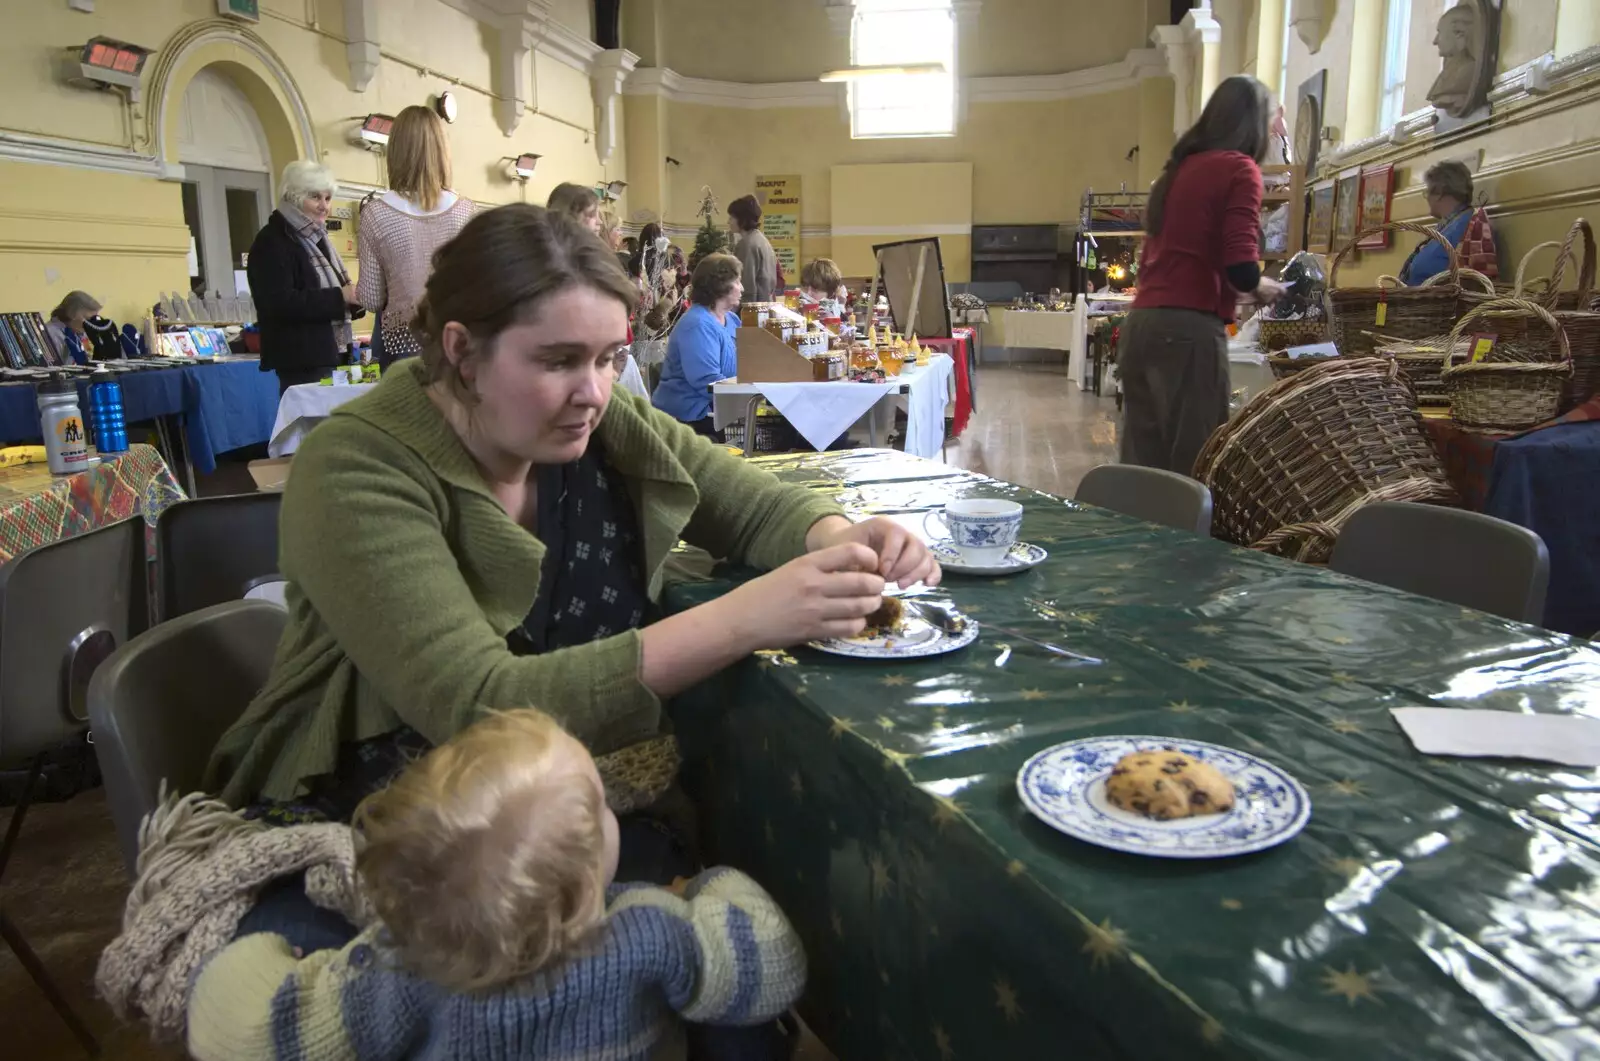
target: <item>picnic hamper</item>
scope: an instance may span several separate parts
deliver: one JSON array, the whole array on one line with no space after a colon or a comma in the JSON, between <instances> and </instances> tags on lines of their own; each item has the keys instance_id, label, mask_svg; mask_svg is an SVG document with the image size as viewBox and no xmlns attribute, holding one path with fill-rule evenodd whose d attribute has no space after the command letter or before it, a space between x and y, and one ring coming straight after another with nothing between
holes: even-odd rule
<instances>
[{"instance_id":1,"label":"picnic hamper","mask_svg":"<svg viewBox=\"0 0 1600 1061\"><path fill-rule=\"evenodd\" d=\"M1393 361L1378 358L1336 358L1292 375L1256 395L1235 417L1212 434L1197 460L1193 476L1211 489L1214 503L1213 536L1301 561L1326 562L1345 520L1360 506L1383 499L1454 504L1458 498L1446 479L1440 459L1422 429L1412 393Z\"/></svg>"},{"instance_id":2,"label":"picnic hamper","mask_svg":"<svg viewBox=\"0 0 1600 1061\"><path fill-rule=\"evenodd\" d=\"M1292 346L1307 345L1326 341L1328 337L1328 322L1324 320L1271 320L1258 318L1259 328L1257 345L1260 350L1269 354L1287 349Z\"/></svg>"},{"instance_id":3,"label":"picnic hamper","mask_svg":"<svg viewBox=\"0 0 1600 1061\"><path fill-rule=\"evenodd\" d=\"M1337 355L1321 355L1309 357L1293 358L1284 353L1276 353L1268 356L1268 365L1275 379L1283 379L1318 364L1337 359Z\"/></svg>"},{"instance_id":4,"label":"picnic hamper","mask_svg":"<svg viewBox=\"0 0 1600 1061\"><path fill-rule=\"evenodd\" d=\"M1330 335L1343 357L1365 357L1376 349L1374 333L1387 337L1417 339L1448 332L1458 315L1460 299L1460 268L1456 250L1433 228L1406 222L1393 222L1360 233L1334 256L1329 273L1329 286L1327 294ZM1359 241L1388 229L1407 231L1435 240L1446 250L1450 266L1445 282L1424 286L1390 288L1381 286L1339 288L1337 282L1339 267Z\"/></svg>"},{"instance_id":5,"label":"picnic hamper","mask_svg":"<svg viewBox=\"0 0 1600 1061\"><path fill-rule=\"evenodd\" d=\"M1561 397L1558 413L1564 413L1588 400L1600 391L1600 314L1595 307L1594 285L1596 269L1596 247L1592 228L1586 219L1578 218L1572 225L1561 248L1549 282L1548 295L1538 301L1551 311L1564 330L1570 347L1573 374ZM1568 263L1574 261L1573 246L1580 234L1584 245L1576 292L1559 290Z\"/></svg>"},{"instance_id":6,"label":"picnic hamper","mask_svg":"<svg viewBox=\"0 0 1600 1061\"><path fill-rule=\"evenodd\" d=\"M1466 339L1453 343L1448 333L1421 339L1382 339L1374 352L1376 356L1392 359L1399 369L1402 378L1411 386L1419 405L1449 405L1442 379L1442 357L1447 347L1452 347L1452 361L1463 362L1468 357L1468 344Z\"/></svg>"},{"instance_id":7,"label":"picnic hamper","mask_svg":"<svg viewBox=\"0 0 1600 1061\"><path fill-rule=\"evenodd\" d=\"M1566 332L1553 314L1535 303L1517 299L1500 299L1483 304L1462 317L1450 334L1452 344L1476 333L1475 324L1497 336L1483 358L1453 365L1447 357L1441 366L1441 377L1450 402L1452 419L1464 430L1477 433L1519 432L1554 418L1573 370Z\"/></svg>"}]
</instances>

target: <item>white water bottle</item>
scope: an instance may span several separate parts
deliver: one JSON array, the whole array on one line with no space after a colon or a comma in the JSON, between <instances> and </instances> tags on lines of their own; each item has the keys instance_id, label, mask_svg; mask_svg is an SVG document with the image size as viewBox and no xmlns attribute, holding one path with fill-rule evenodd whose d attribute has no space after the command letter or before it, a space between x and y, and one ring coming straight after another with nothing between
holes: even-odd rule
<instances>
[{"instance_id":1,"label":"white water bottle","mask_svg":"<svg viewBox=\"0 0 1600 1061\"><path fill-rule=\"evenodd\" d=\"M37 399L41 417L41 431L50 469L53 474L68 474L84 470L88 467L88 450L87 433L78 403L77 392L74 383L58 373L53 373L49 380L37 386Z\"/></svg>"}]
</instances>

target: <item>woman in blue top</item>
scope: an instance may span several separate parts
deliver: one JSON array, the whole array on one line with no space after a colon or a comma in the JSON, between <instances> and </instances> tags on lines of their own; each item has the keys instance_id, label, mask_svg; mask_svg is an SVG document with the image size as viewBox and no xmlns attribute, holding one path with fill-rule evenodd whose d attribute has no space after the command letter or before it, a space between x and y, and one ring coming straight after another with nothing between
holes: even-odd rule
<instances>
[{"instance_id":1,"label":"woman in blue top","mask_svg":"<svg viewBox=\"0 0 1600 1061\"><path fill-rule=\"evenodd\" d=\"M699 262L692 276L690 297L692 304L672 331L659 383L651 399L655 407L707 437L716 438L709 387L717 381L737 375L735 332L739 325L738 308L743 292L740 260L728 254L712 254Z\"/></svg>"},{"instance_id":2,"label":"woman in blue top","mask_svg":"<svg viewBox=\"0 0 1600 1061\"><path fill-rule=\"evenodd\" d=\"M1425 199L1430 214L1444 239L1458 249L1460 266L1473 268L1493 279L1499 278L1494 251L1494 237L1486 223L1481 247L1462 247L1462 241L1469 231L1474 215L1473 201L1474 191L1472 175L1467 166L1458 161L1448 160L1432 165L1424 175ZM1431 277L1449 269L1448 253L1433 239L1424 239L1407 259L1398 275L1401 282L1409 286L1419 285Z\"/></svg>"}]
</instances>

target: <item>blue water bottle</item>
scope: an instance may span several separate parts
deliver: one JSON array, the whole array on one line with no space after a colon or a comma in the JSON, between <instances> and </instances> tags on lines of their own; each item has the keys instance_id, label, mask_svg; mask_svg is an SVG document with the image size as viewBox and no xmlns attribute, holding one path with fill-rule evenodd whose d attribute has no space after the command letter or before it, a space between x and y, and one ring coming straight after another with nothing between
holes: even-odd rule
<instances>
[{"instance_id":1,"label":"blue water bottle","mask_svg":"<svg viewBox=\"0 0 1600 1061\"><path fill-rule=\"evenodd\" d=\"M102 455L128 451L128 444L122 390L116 376L108 368L100 367L91 374L88 386L88 417L96 446Z\"/></svg>"}]
</instances>

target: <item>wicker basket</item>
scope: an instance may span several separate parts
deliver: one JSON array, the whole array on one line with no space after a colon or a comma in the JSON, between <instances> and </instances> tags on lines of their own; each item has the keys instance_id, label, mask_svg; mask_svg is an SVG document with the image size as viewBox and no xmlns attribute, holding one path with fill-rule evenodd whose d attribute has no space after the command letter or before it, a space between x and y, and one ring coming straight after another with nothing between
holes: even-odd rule
<instances>
[{"instance_id":1,"label":"wicker basket","mask_svg":"<svg viewBox=\"0 0 1600 1061\"><path fill-rule=\"evenodd\" d=\"M1268 320L1260 319L1257 346L1261 351L1269 353L1285 350L1290 347L1325 342L1328 337L1328 322L1324 320Z\"/></svg>"},{"instance_id":2,"label":"wicker basket","mask_svg":"<svg viewBox=\"0 0 1600 1061\"><path fill-rule=\"evenodd\" d=\"M1331 336L1343 357L1369 356L1376 348L1372 333L1386 337L1416 339L1448 332L1460 312L1460 267L1455 249L1433 228L1405 222L1392 222L1382 227L1362 232L1334 256L1329 273L1328 301ZM1387 229L1413 232L1437 241L1447 252L1450 267L1446 281L1428 286L1406 287L1337 287L1337 273L1343 260L1361 240ZM1386 305L1384 323L1378 324L1378 305Z\"/></svg>"},{"instance_id":3,"label":"wicker basket","mask_svg":"<svg viewBox=\"0 0 1600 1061\"><path fill-rule=\"evenodd\" d=\"M1600 393L1600 313L1595 310L1594 284L1596 269L1596 247L1592 229L1586 219L1578 218L1572 225L1563 244L1549 282L1549 294L1539 302L1552 311L1564 330L1570 346L1573 374L1561 398L1558 412L1563 413ZM1578 272L1577 291L1558 291L1568 264L1574 261L1573 246L1580 234L1584 243L1583 257Z\"/></svg>"},{"instance_id":4,"label":"wicker basket","mask_svg":"<svg viewBox=\"0 0 1600 1061\"><path fill-rule=\"evenodd\" d=\"M1357 508L1372 501L1389 500L1454 503L1456 499L1436 452L1424 434L1410 388L1392 360L1336 358L1298 373L1257 394L1229 423L1214 432L1197 460L1193 475L1212 490L1214 502L1213 534L1226 540L1306 561L1326 561L1342 525Z\"/></svg>"},{"instance_id":5,"label":"wicker basket","mask_svg":"<svg viewBox=\"0 0 1600 1061\"><path fill-rule=\"evenodd\" d=\"M1554 418L1572 372L1569 345L1564 329L1551 313L1535 303L1509 298L1486 303L1462 317L1451 333L1452 344L1473 333L1473 325L1483 321L1500 336L1484 360L1458 364L1442 363L1441 374L1450 403L1452 419L1464 430L1477 433L1503 433L1524 430ZM1505 324L1517 321L1519 336L1509 343L1505 336Z\"/></svg>"},{"instance_id":6,"label":"wicker basket","mask_svg":"<svg viewBox=\"0 0 1600 1061\"><path fill-rule=\"evenodd\" d=\"M1337 359L1336 355L1323 355L1311 357L1292 358L1284 354L1275 354L1268 357L1268 365L1275 379L1284 379L1313 366Z\"/></svg>"},{"instance_id":7,"label":"wicker basket","mask_svg":"<svg viewBox=\"0 0 1600 1061\"><path fill-rule=\"evenodd\" d=\"M1451 338L1445 334L1417 340L1382 339L1374 354L1378 356L1392 359L1399 368L1401 376L1411 387L1419 405L1448 406L1449 400L1442 382L1441 359L1446 348L1451 345ZM1453 361L1464 362L1468 355L1468 342L1463 341L1453 344Z\"/></svg>"}]
</instances>

